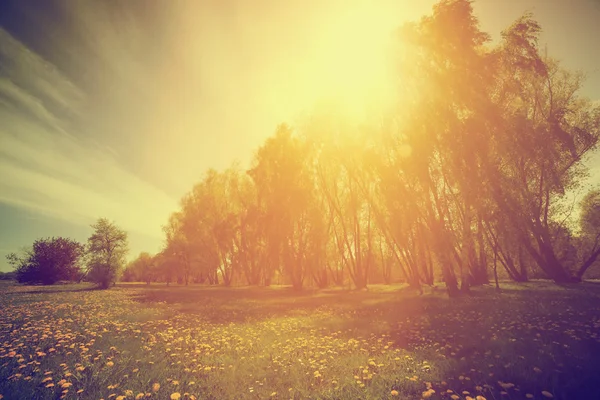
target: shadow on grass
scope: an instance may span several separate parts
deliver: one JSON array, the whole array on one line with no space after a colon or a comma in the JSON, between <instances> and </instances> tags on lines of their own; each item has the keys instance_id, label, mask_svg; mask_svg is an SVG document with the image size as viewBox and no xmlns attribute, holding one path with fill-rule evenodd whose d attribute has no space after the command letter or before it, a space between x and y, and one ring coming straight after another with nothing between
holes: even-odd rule
<instances>
[{"instance_id":1,"label":"shadow on grass","mask_svg":"<svg viewBox=\"0 0 600 400\"><path fill-rule=\"evenodd\" d=\"M589 282L559 286L548 282L504 283L499 292L491 285L473 288L470 296L448 299L443 290L419 295L404 286L382 291L377 288L365 291L331 290L296 292L286 288L158 287L152 286L135 291L134 297L141 302L168 302L184 313L200 314L210 323L248 322L293 315L303 315L309 317L319 310L330 310L331 320L318 320L321 329L346 332L349 337L366 337L385 333L395 348L402 348L432 363L434 372L413 371L428 376L431 381L444 380L455 392L472 391L475 385L489 385L495 398L506 398L502 391L509 393L511 399L522 398L529 393L540 399L542 389L553 393L555 399L600 398L600 388L596 387L597 373L600 369L600 307L600 284ZM519 392L502 387L500 383L518 388Z\"/></svg>"}]
</instances>

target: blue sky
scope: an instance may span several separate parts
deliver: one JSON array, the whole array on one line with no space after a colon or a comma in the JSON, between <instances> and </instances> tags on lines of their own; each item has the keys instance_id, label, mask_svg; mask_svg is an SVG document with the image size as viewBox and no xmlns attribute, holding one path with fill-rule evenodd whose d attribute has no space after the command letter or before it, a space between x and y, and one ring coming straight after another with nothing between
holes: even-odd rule
<instances>
[{"instance_id":1,"label":"blue sky","mask_svg":"<svg viewBox=\"0 0 600 400\"><path fill-rule=\"evenodd\" d=\"M414 20L430 10L433 0L287 0L125 1L104 1L10 0L0 4L0 270L8 270L4 255L32 243L37 237L68 236L84 242L91 232L90 224L99 217L109 218L129 232L131 256L143 251L157 252L162 244L161 226L178 206L178 201L209 167L224 168L236 159L246 164L257 147L273 132L276 125L308 107L315 85L311 86L310 74L320 67L306 62L323 56L336 42L335 22L340 15L372 19L382 35L407 20ZM499 32L524 12L531 10L544 29L542 44L567 67L584 71L588 76L582 94L600 100L600 0L479 0L473 4L483 29L498 38ZM598 181L600 171L595 160L590 160L594 182Z\"/></svg>"}]
</instances>

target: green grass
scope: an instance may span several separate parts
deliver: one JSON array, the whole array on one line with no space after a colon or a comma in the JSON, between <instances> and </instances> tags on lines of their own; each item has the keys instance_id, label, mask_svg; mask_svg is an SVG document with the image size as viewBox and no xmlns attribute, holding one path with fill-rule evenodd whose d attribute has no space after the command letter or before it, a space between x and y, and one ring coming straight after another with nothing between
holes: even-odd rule
<instances>
[{"instance_id":1,"label":"green grass","mask_svg":"<svg viewBox=\"0 0 600 400\"><path fill-rule=\"evenodd\" d=\"M102 292L83 285L37 287L0 284L0 393L7 399L113 399L134 398L169 399L174 392L183 398L214 399L378 399L399 398L466 399L481 396L487 399L545 399L543 391L557 399L600 399L600 386L596 380L600 369L600 283L560 286L539 282L505 285L500 294L490 288L477 288L471 297L448 299L442 292L418 295L401 286L374 286L368 291L329 290L297 294L285 288L217 288L126 284Z\"/></svg>"}]
</instances>

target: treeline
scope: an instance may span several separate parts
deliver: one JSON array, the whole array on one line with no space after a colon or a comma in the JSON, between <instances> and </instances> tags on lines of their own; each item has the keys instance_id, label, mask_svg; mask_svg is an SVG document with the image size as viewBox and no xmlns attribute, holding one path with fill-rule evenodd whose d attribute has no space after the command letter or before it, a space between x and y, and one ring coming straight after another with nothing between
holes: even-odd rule
<instances>
[{"instance_id":1,"label":"treeline","mask_svg":"<svg viewBox=\"0 0 600 400\"><path fill-rule=\"evenodd\" d=\"M480 30L469 0L451 0L438 3L431 14L398 29L394 63L398 96L394 109L372 109L363 124L354 124L326 106L295 126L281 125L256 153L250 169L244 171L236 164L222 173L210 169L186 196L165 227L165 248L154 257L144 253L125 270L123 280L265 285L278 281L299 289L307 285L319 287L352 283L358 289L370 283L404 281L416 288L442 280L451 296L503 274L517 281L526 281L533 273L560 282L579 281L600 253L600 193L592 192L584 199L579 227L568 224L570 209L565 194L575 190L587 174L582 161L597 145L600 132L600 108L578 94L583 76L562 68L558 62L540 51L537 43L541 28L531 15L522 16L503 32L499 44L492 45L488 34Z\"/></svg>"},{"instance_id":2,"label":"treeline","mask_svg":"<svg viewBox=\"0 0 600 400\"><path fill-rule=\"evenodd\" d=\"M30 248L23 250L20 254L14 253L7 254L7 260L14 270L9 276L21 283L51 285L60 281L88 281L96 283L102 288L107 288L116 281L125 263L125 258L127 251L127 234L105 218L101 218L92 226L93 232L85 245L71 239L61 237L43 238L36 240Z\"/></svg>"}]
</instances>

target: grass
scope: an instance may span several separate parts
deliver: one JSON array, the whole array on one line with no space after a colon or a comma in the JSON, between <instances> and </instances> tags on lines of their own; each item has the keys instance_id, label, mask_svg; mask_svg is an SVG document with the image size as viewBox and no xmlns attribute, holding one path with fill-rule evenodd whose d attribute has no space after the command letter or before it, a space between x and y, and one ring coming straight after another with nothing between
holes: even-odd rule
<instances>
[{"instance_id":1,"label":"grass","mask_svg":"<svg viewBox=\"0 0 600 400\"><path fill-rule=\"evenodd\" d=\"M448 300L443 293L430 293L420 296L400 286L376 286L367 291L331 290L298 294L284 288L222 288L127 284L103 292L84 285L65 285L45 288L0 284L0 392L4 399L97 399L172 398L223 399L386 399L391 398L478 399L600 399L600 386L596 380L600 369L600 283L565 286L537 283L505 285L500 294L488 287L475 289L472 297Z\"/></svg>"}]
</instances>

